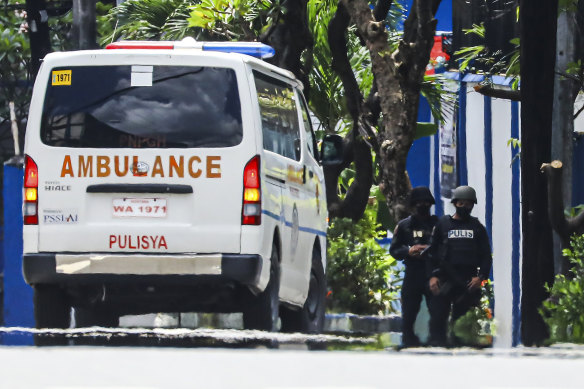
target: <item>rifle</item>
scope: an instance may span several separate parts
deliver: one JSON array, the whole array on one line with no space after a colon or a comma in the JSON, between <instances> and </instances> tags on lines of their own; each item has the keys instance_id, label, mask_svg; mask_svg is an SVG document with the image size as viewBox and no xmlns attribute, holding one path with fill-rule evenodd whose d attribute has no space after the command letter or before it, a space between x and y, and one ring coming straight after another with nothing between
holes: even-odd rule
<instances>
[{"instance_id":1,"label":"rifle","mask_svg":"<svg viewBox=\"0 0 584 389\"><path fill-rule=\"evenodd\" d=\"M440 281L440 294L447 295L454 286L459 286L464 291L455 300L455 302L459 302L470 292L468 289L467 282L461 278L450 263L446 259L448 238L444 237L438 256L439 258L439 268L442 269L446 276L446 281L442 279ZM429 251L430 247L429 245L425 250L422 251L421 256L428 256L428 259L431 260L431 256Z\"/></svg>"}]
</instances>

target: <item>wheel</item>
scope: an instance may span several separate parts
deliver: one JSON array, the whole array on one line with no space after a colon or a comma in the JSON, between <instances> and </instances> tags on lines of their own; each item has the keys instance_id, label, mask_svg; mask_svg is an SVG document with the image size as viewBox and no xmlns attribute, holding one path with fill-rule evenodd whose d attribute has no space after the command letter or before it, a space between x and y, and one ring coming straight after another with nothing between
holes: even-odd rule
<instances>
[{"instance_id":1,"label":"wheel","mask_svg":"<svg viewBox=\"0 0 584 389\"><path fill-rule=\"evenodd\" d=\"M34 316L37 329L44 328L68 328L70 324L70 305L64 291L60 287L49 285L35 285L33 289Z\"/></svg>"},{"instance_id":2,"label":"wheel","mask_svg":"<svg viewBox=\"0 0 584 389\"><path fill-rule=\"evenodd\" d=\"M316 246L313 250L312 263L310 277L308 296L302 309L294 310L290 308L282 308L281 316L282 322L282 331L289 332L318 333L322 332L324 325L325 308L326 280L319 249Z\"/></svg>"},{"instance_id":3,"label":"wheel","mask_svg":"<svg viewBox=\"0 0 584 389\"><path fill-rule=\"evenodd\" d=\"M53 328L62 329L69 328L70 324L70 309L71 307L66 294L62 289L57 286L49 285L35 285L33 288L33 298L35 325L37 329L48 328ZM62 336L52 336L40 334L34 336L35 345L62 345L67 343L66 339Z\"/></svg>"},{"instance_id":4,"label":"wheel","mask_svg":"<svg viewBox=\"0 0 584 389\"><path fill-rule=\"evenodd\" d=\"M104 307L75 307L75 320L76 328L97 326L102 327L117 327L119 323L119 316L113 312Z\"/></svg>"},{"instance_id":5,"label":"wheel","mask_svg":"<svg viewBox=\"0 0 584 389\"><path fill-rule=\"evenodd\" d=\"M279 298L280 276L279 258L278 247L274 244L272 248L272 253L270 259L270 278L268 284L262 293L256 296L252 297L243 313L244 328L262 330L274 332L278 330L279 308Z\"/></svg>"},{"instance_id":6,"label":"wheel","mask_svg":"<svg viewBox=\"0 0 584 389\"><path fill-rule=\"evenodd\" d=\"M102 306L92 306L88 307L74 307L75 328L94 327L117 327L119 323L119 316L114 312ZM104 337L85 336L73 340L74 345L95 346L101 346L110 344L110 338Z\"/></svg>"}]
</instances>

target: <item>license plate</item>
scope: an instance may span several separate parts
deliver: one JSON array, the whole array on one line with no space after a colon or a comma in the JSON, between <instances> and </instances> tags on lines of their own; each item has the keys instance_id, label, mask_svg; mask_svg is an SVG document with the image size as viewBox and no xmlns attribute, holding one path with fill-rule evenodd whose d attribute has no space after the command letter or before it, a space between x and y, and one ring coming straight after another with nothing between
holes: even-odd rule
<instances>
[{"instance_id":1,"label":"license plate","mask_svg":"<svg viewBox=\"0 0 584 389\"><path fill-rule=\"evenodd\" d=\"M113 217L150 217L157 218L166 217L167 211L167 203L166 199L158 198L125 198L121 199L113 199Z\"/></svg>"}]
</instances>

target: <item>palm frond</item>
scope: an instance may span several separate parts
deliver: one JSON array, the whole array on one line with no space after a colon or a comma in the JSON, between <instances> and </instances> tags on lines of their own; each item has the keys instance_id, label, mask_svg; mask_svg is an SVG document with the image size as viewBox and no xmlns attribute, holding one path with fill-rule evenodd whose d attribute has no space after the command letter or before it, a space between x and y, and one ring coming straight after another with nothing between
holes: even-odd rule
<instances>
[{"instance_id":1,"label":"palm frond","mask_svg":"<svg viewBox=\"0 0 584 389\"><path fill-rule=\"evenodd\" d=\"M453 114L452 110L456 104L457 98L456 94L447 89L445 84L449 81L441 74L436 74L432 75L425 75L424 80L421 86L421 93L426 99L430 107L433 118L442 124L447 117Z\"/></svg>"},{"instance_id":2,"label":"palm frond","mask_svg":"<svg viewBox=\"0 0 584 389\"><path fill-rule=\"evenodd\" d=\"M188 26L186 19L189 14L189 7L199 2L195 0L128 0L113 8L108 15L110 22L118 27L108 36L102 38L102 44L119 39L143 39L147 40L160 39L179 39L188 34L192 35L199 31Z\"/></svg>"}]
</instances>

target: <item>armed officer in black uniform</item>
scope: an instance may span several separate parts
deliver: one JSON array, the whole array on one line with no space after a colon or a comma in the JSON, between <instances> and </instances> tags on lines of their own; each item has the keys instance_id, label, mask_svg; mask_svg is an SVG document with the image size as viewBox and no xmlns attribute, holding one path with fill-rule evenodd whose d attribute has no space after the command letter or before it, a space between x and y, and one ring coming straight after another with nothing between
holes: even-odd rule
<instances>
[{"instance_id":1,"label":"armed officer in black uniform","mask_svg":"<svg viewBox=\"0 0 584 389\"><path fill-rule=\"evenodd\" d=\"M440 218L433 231L431 245L429 249L430 259L430 273L429 286L433 295L430 310L430 344L442 346L447 344L447 324L449 315L452 309L452 323L465 314L471 308L479 305L481 296L480 289L482 281L489 277L492 264L491 250L488 235L486 229L477 218L470 215L473 208L477 201L475 190L469 186L460 186L453 191L452 198L456 211L453 216L447 215Z\"/></svg>"},{"instance_id":2,"label":"armed officer in black uniform","mask_svg":"<svg viewBox=\"0 0 584 389\"><path fill-rule=\"evenodd\" d=\"M401 291L402 315L402 347L414 347L420 345L420 340L415 334L413 329L423 296L425 296L427 305L430 297L427 281L427 266L425 258L422 253L430 243L432 230L438 219L436 216L430 214L430 208L435 201L428 187L416 187L411 190L409 203L413 211L412 215L400 221L396 227L390 248L390 253L394 258L405 261L405 274Z\"/></svg>"}]
</instances>

